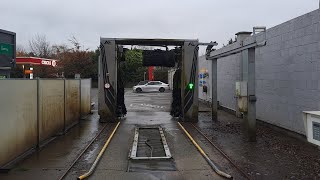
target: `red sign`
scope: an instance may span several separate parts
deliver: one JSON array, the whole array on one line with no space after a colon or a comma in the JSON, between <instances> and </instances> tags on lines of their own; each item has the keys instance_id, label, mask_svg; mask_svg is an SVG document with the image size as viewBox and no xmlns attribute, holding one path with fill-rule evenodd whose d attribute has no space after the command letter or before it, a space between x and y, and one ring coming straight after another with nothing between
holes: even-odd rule
<instances>
[{"instance_id":1,"label":"red sign","mask_svg":"<svg viewBox=\"0 0 320 180\"><path fill-rule=\"evenodd\" d=\"M51 66L51 61L46 60L42 60L41 63L43 65L47 65Z\"/></svg>"},{"instance_id":2,"label":"red sign","mask_svg":"<svg viewBox=\"0 0 320 180\"><path fill-rule=\"evenodd\" d=\"M149 81L153 81L154 80L153 69L154 71L154 66L149 66L148 69L148 75L149 79L148 77Z\"/></svg>"},{"instance_id":3,"label":"red sign","mask_svg":"<svg viewBox=\"0 0 320 180\"><path fill-rule=\"evenodd\" d=\"M38 65L53 66L53 67L57 66L57 60L52 59L48 59L33 57L17 57L16 60L16 64L23 64Z\"/></svg>"},{"instance_id":4,"label":"red sign","mask_svg":"<svg viewBox=\"0 0 320 180\"><path fill-rule=\"evenodd\" d=\"M56 60L52 60L51 63L51 64L54 68L57 64Z\"/></svg>"}]
</instances>

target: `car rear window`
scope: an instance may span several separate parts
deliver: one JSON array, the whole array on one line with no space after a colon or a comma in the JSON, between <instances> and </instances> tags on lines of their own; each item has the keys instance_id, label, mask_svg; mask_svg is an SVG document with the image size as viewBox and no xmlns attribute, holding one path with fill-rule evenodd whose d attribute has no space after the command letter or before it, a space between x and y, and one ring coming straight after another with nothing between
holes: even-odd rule
<instances>
[{"instance_id":1,"label":"car rear window","mask_svg":"<svg viewBox=\"0 0 320 180\"><path fill-rule=\"evenodd\" d=\"M143 85L149 82L147 81L141 81L137 84L139 85Z\"/></svg>"}]
</instances>

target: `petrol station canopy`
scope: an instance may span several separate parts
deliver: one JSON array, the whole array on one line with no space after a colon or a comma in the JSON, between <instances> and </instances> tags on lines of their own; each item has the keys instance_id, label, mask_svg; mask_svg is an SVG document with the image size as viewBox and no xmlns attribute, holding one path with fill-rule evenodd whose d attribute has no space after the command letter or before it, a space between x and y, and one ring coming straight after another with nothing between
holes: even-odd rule
<instances>
[{"instance_id":1,"label":"petrol station canopy","mask_svg":"<svg viewBox=\"0 0 320 180\"><path fill-rule=\"evenodd\" d=\"M16 57L16 64L25 65L32 65L49 66L53 66L53 67L57 66L57 61L59 61L54 59L50 59L35 57Z\"/></svg>"}]
</instances>

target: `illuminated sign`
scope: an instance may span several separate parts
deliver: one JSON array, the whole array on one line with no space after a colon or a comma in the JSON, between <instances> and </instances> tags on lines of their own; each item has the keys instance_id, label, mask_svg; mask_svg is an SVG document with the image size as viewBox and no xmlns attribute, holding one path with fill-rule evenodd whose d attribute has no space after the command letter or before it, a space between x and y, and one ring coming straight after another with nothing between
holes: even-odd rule
<instances>
[{"instance_id":1,"label":"illuminated sign","mask_svg":"<svg viewBox=\"0 0 320 180\"><path fill-rule=\"evenodd\" d=\"M51 61L46 60L42 60L41 63L43 65L50 65L51 67Z\"/></svg>"},{"instance_id":2,"label":"illuminated sign","mask_svg":"<svg viewBox=\"0 0 320 180\"><path fill-rule=\"evenodd\" d=\"M1 43L0 44L0 54L9 55L10 56L14 54L13 51L14 53L13 49L13 46L9 44Z\"/></svg>"},{"instance_id":3,"label":"illuminated sign","mask_svg":"<svg viewBox=\"0 0 320 180\"><path fill-rule=\"evenodd\" d=\"M51 63L51 64L54 68L57 64L55 60L52 60Z\"/></svg>"},{"instance_id":4,"label":"illuminated sign","mask_svg":"<svg viewBox=\"0 0 320 180\"><path fill-rule=\"evenodd\" d=\"M188 86L189 90L193 90L194 88L194 84L193 83L189 83Z\"/></svg>"},{"instance_id":5,"label":"illuminated sign","mask_svg":"<svg viewBox=\"0 0 320 180\"><path fill-rule=\"evenodd\" d=\"M56 67L58 64L57 60L51 59L47 59L35 57L17 57L16 59L16 63L19 64L27 64L38 65L51 66Z\"/></svg>"}]
</instances>

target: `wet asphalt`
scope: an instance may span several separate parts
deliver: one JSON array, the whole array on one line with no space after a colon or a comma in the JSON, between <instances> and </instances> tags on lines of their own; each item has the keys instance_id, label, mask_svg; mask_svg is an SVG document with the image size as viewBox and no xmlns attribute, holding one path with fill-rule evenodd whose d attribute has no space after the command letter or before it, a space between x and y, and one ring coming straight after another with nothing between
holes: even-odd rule
<instances>
[{"instance_id":1,"label":"wet asphalt","mask_svg":"<svg viewBox=\"0 0 320 180\"><path fill-rule=\"evenodd\" d=\"M162 93L133 93L129 88L125 94L125 102L127 107L128 113L126 117L122 119L119 127L97 167L94 173L89 179L190 179L221 179L212 170L196 149L179 128L176 120L169 115L172 95L170 91ZM62 136L58 136L40 151L33 154L21 162L7 174L0 174L0 179L57 179L63 174L84 148L104 125L98 121L99 117L95 109L92 115L89 115L85 120L81 120L79 124L73 128L66 134ZM164 128L167 141L170 150L173 157L171 165L175 166L176 170L163 171L163 163L158 163L155 161L150 164L153 170L148 170L148 163L139 170L132 172L127 172L130 165L128 157L133 141L134 129L138 126L160 126ZM114 124L110 124L110 127L105 130L79 160L64 179L75 179L80 175L88 170L110 133ZM93 98L97 106L97 89L92 90Z\"/></svg>"},{"instance_id":2,"label":"wet asphalt","mask_svg":"<svg viewBox=\"0 0 320 180\"><path fill-rule=\"evenodd\" d=\"M118 129L93 174L89 179L221 179L210 167L178 126L176 120L169 115L171 103L171 92L159 93L134 93L128 88L125 94L125 101L128 112L127 116L120 120L121 124ZM199 128L240 167L253 179L320 179L320 150L301 138L288 134L287 131L275 129L260 122L257 123L257 143L248 142L244 131L243 120L223 111L218 111L218 121L211 121L210 109L206 105L200 104L199 122L194 124ZM56 136L54 140L16 165L8 174L0 174L0 179L9 180L42 179L46 180L59 178L104 125L108 125L105 129L78 161L64 179L75 179L88 170L113 129L115 123L99 123L99 117L97 113L97 89L92 89L92 99L95 103L93 114L88 116L64 135ZM132 146L134 129L139 126L160 126L164 128L164 133L173 158L171 162L167 163L153 161L141 164L132 164L128 157ZM185 127L207 154L220 169L232 175L236 179L245 179L243 175L238 171L188 123L182 123ZM130 168L135 172L129 172Z\"/></svg>"},{"instance_id":3,"label":"wet asphalt","mask_svg":"<svg viewBox=\"0 0 320 180\"><path fill-rule=\"evenodd\" d=\"M127 116L121 119L119 128L102 157L94 173L89 179L219 179L223 179L215 173L184 134L177 124L177 120L172 118L169 114L172 99L170 91L162 93L158 92L152 93L133 93L131 89L126 89L125 101L128 112ZM296 138L285 131L273 128L260 122L257 123L257 143L248 142L244 131L243 120L223 111L218 111L218 121L211 121L210 108L200 103L199 123L193 124L200 129L241 168L252 179L320 179L320 150L303 139L306 137ZM75 179L80 175L88 171L100 150L106 141L114 127L115 123L99 123L99 117L97 113L97 89L92 89L92 99L95 103L92 114L81 120L78 125L69 130L65 135L60 135L40 150L34 153L19 163L6 174L0 174L0 179L9 180L42 179L46 180L57 179L61 176L99 131L107 124L106 128L77 162L64 179ZM173 159L168 163L153 161L140 164L133 164L128 158L133 140L134 129L139 126L160 126L164 128L164 133ZM182 123L185 127L207 154L220 169L230 174L236 179L246 179L243 175L238 171L188 123ZM134 171L129 172L130 168Z\"/></svg>"}]
</instances>

